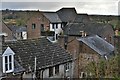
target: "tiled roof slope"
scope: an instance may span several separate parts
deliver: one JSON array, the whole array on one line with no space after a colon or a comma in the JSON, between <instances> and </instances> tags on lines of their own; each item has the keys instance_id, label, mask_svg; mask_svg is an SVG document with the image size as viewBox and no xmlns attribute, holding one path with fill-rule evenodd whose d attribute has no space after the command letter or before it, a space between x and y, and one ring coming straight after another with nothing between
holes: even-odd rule
<instances>
[{"instance_id":1,"label":"tiled roof slope","mask_svg":"<svg viewBox=\"0 0 120 80\"><path fill-rule=\"evenodd\" d=\"M96 35L92 36L91 36L80 38L77 40L81 41L91 48L99 54L105 56L103 55L107 55L111 54L114 50L114 46L110 44L109 43L98 36Z\"/></svg>"},{"instance_id":2,"label":"tiled roof slope","mask_svg":"<svg viewBox=\"0 0 120 80\"><path fill-rule=\"evenodd\" d=\"M76 23L82 22L84 22L82 23L90 21L89 18L88 14L77 14L77 15L74 21L75 23L78 22Z\"/></svg>"},{"instance_id":3,"label":"tiled roof slope","mask_svg":"<svg viewBox=\"0 0 120 80\"><path fill-rule=\"evenodd\" d=\"M97 23L70 23L65 27L64 31L65 29L64 33L70 35L81 35L80 32L80 31L84 31L87 32L88 35L94 34L97 35L101 36L105 35L103 34L105 31L111 29L109 30L113 30L111 25L107 24Z\"/></svg>"},{"instance_id":4,"label":"tiled roof slope","mask_svg":"<svg viewBox=\"0 0 120 80\"><path fill-rule=\"evenodd\" d=\"M75 8L63 8L59 10L58 9L57 13L60 18L62 21L63 22L73 22L76 16L77 16L77 12L76 12Z\"/></svg>"},{"instance_id":5,"label":"tiled roof slope","mask_svg":"<svg viewBox=\"0 0 120 80\"><path fill-rule=\"evenodd\" d=\"M57 13L55 12L43 12L43 14L46 18L50 20L50 22L54 23L57 22L62 22Z\"/></svg>"},{"instance_id":6,"label":"tiled roof slope","mask_svg":"<svg viewBox=\"0 0 120 80\"><path fill-rule=\"evenodd\" d=\"M4 49L5 50L8 45L15 53L15 60L26 70L33 70L35 65L34 66L35 62L35 56L37 59L37 69L40 69L52 66L59 64L66 63L64 62L72 61L72 56L68 53L62 48L57 44L55 42L54 44L50 42L45 38L41 38L37 39L33 39L23 40L8 42L4 43L3 47Z\"/></svg>"}]
</instances>

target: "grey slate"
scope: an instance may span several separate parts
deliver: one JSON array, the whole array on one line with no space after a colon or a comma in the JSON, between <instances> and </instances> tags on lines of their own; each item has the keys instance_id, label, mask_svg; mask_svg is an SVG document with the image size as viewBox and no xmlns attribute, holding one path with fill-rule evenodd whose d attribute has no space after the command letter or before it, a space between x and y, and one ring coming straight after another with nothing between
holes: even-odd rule
<instances>
[{"instance_id":1,"label":"grey slate","mask_svg":"<svg viewBox=\"0 0 120 80\"><path fill-rule=\"evenodd\" d=\"M50 20L51 23L62 22L57 13L55 12L43 12L43 14L46 18Z\"/></svg>"},{"instance_id":2,"label":"grey slate","mask_svg":"<svg viewBox=\"0 0 120 80\"><path fill-rule=\"evenodd\" d=\"M56 43L54 43L54 44L49 41L45 38L38 38L40 39L35 39L21 40L15 41L5 42L3 45L3 49L4 51L7 47L8 45L15 53L15 60L23 67L19 67L22 69L22 68L26 70L27 71L33 70L35 65L34 66L35 60L35 56L37 59L37 69L41 69L56 65L68 62L68 61L72 61L72 55L69 54L66 50L62 48Z\"/></svg>"},{"instance_id":3,"label":"grey slate","mask_svg":"<svg viewBox=\"0 0 120 80\"><path fill-rule=\"evenodd\" d=\"M77 15L74 21L72 22L79 23L83 23L81 22L85 23L89 21L90 21L88 14L77 14Z\"/></svg>"},{"instance_id":4,"label":"grey slate","mask_svg":"<svg viewBox=\"0 0 120 80\"><path fill-rule=\"evenodd\" d=\"M93 34L101 36L105 36L104 35L103 33L107 30L111 28L112 28L112 26L108 24L96 23L90 23L92 22L88 23L90 22L86 23L77 23L73 22L75 23L70 23L65 27L64 32L65 34L72 35L81 35L80 32L80 31L84 31L87 32L88 35L93 35Z\"/></svg>"},{"instance_id":5,"label":"grey slate","mask_svg":"<svg viewBox=\"0 0 120 80\"><path fill-rule=\"evenodd\" d=\"M76 16L77 16L77 12L76 12L75 8L63 8L59 10L58 9L57 13L60 18L62 22L73 22Z\"/></svg>"},{"instance_id":6,"label":"grey slate","mask_svg":"<svg viewBox=\"0 0 120 80\"><path fill-rule=\"evenodd\" d=\"M21 33L19 32L27 31L27 28L24 26L16 26L12 25L14 26L9 26L10 29L14 32Z\"/></svg>"},{"instance_id":7,"label":"grey slate","mask_svg":"<svg viewBox=\"0 0 120 80\"><path fill-rule=\"evenodd\" d=\"M115 47L103 39L96 35L93 36L90 36L77 39L79 40L77 41L81 41L85 44L91 48L95 51L102 56L106 55L110 55L112 52L113 54L114 48Z\"/></svg>"}]
</instances>

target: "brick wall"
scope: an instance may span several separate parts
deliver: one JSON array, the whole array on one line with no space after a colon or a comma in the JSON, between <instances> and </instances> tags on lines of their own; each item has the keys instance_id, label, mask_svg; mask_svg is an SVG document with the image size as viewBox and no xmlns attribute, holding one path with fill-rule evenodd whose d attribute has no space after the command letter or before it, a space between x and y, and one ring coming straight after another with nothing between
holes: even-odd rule
<instances>
[{"instance_id":1,"label":"brick wall","mask_svg":"<svg viewBox=\"0 0 120 80\"><path fill-rule=\"evenodd\" d=\"M49 20L44 16L43 15L41 12L38 12L34 14L35 15L31 17L27 22L27 31L28 37L27 35L28 39L35 38L40 38L41 36L41 24L45 25L44 26L44 30L46 31L49 30ZM35 24L35 28L33 30L32 24Z\"/></svg>"}]
</instances>

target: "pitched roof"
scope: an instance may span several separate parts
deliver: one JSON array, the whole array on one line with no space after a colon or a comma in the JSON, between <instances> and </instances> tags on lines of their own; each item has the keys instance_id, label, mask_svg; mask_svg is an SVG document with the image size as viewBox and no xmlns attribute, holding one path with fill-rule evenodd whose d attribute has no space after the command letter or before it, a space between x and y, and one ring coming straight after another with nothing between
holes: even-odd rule
<instances>
[{"instance_id":1,"label":"pitched roof","mask_svg":"<svg viewBox=\"0 0 120 80\"><path fill-rule=\"evenodd\" d=\"M62 21L63 22L70 22L74 21L75 17L76 17L77 13L75 9L76 8L63 8L59 10L58 9L57 13L60 18Z\"/></svg>"},{"instance_id":2,"label":"pitched roof","mask_svg":"<svg viewBox=\"0 0 120 80\"><path fill-rule=\"evenodd\" d=\"M112 53L114 50L114 46L108 43L108 42L96 35L92 36L90 36L77 39L79 40L77 41L82 41L84 43L88 46L99 54L105 56L103 55L108 55Z\"/></svg>"},{"instance_id":3,"label":"pitched roof","mask_svg":"<svg viewBox=\"0 0 120 80\"><path fill-rule=\"evenodd\" d=\"M84 24L82 23L70 23L65 27L64 28L64 34L71 35L81 35L80 32L80 31L84 29Z\"/></svg>"},{"instance_id":4,"label":"pitched roof","mask_svg":"<svg viewBox=\"0 0 120 80\"><path fill-rule=\"evenodd\" d=\"M6 41L3 45L3 50L5 50L8 45L15 53L15 59L25 70L29 71L30 69L33 70L35 65L34 66L35 60L35 56L37 59L37 69L40 69L45 68L59 64L66 63L64 62L72 61L72 56L57 44L55 42L54 44L49 41L45 38L41 38L37 39L34 39L22 40L7 42Z\"/></svg>"},{"instance_id":5,"label":"pitched roof","mask_svg":"<svg viewBox=\"0 0 120 80\"><path fill-rule=\"evenodd\" d=\"M27 31L27 28L24 26L16 26L12 25L14 26L9 26L10 29L14 32L21 33L19 32Z\"/></svg>"},{"instance_id":6,"label":"pitched roof","mask_svg":"<svg viewBox=\"0 0 120 80\"><path fill-rule=\"evenodd\" d=\"M75 18L74 22L88 22L89 20L88 14L77 14L76 18Z\"/></svg>"},{"instance_id":7,"label":"pitched roof","mask_svg":"<svg viewBox=\"0 0 120 80\"><path fill-rule=\"evenodd\" d=\"M50 22L54 23L57 22L62 22L57 13L55 12L43 12L43 14L46 18L50 20Z\"/></svg>"},{"instance_id":8,"label":"pitched roof","mask_svg":"<svg viewBox=\"0 0 120 80\"><path fill-rule=\"evenodd\" d=\"M64 31L65 29L64 33L65 31L65 34L72 35L81 35L80 32L80 31L84 31L87 32L88 36L89 35L93 34L101 36L105 35L103 34L106 30L111 29L113 30L111 25L107 24L95 23L70 23L65 27Z\"/></svg>"}]
</instances>

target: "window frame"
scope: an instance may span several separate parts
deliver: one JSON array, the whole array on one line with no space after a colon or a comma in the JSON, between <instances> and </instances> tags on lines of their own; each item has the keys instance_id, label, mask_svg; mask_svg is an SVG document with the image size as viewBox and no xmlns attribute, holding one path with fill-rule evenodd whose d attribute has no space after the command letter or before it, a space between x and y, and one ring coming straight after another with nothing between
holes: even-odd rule
<instances>
[{"instance_id":1,"label":"window frame","mask_svg":"<svg viewBox=\"0 0 120 80\"><path fill-rule=\"evenodd\" d=\"M13 72L14 68L14 59L13 55L7 55L3 56L3 73L8 73ZM11 61L10 59L11 56ZM6 62L6 60L7 60L7 61Z\"/></svg>"},{"instance_id":2,"label":"window frame","mask_svg":"<svg viewBox=\"0 0 120 80\"><path fill-rule=\"evenodd\" d=\"M34 23L32 23L32 28L33 30L36 29L36 24Z\"/></svg>"},{"instance_id":3,"label":"window frame","mask_svg":"<svg viewBox=\"0 0 120 80\"><path fill-rule=\"evenodd\" d=\"M53 75L53 67L49 67L49 77L52 77Z\"/></svg>"},{"instance_id":4,"label":"window frame","mask_svg":"<svg viewBox=\"0 0 120 80\"><path fill-rule=\"evenodd\" d=\"M59 73L59 65L56 65L55 68L55 74L58 75Z\"/></svg>"},{"instance_id":5,"label":"window frame","mask_svg":"<svg viewBox=\"0 0 120 80\"><path fill-rule=\"evenodd\" d=\"M45 24L41 24L41 31L44 31L45 30L44 25Z\"/></svg>"},{"instance_id":6,"label":"window frame","mask_svg":"<svg viewBox=\"0 0 120 80\"><path fill-rule=\"evenodd\" d=\"M55 24L53 22L52 27L52 29L55 29Z\"/></svg>"}]
</instances>

